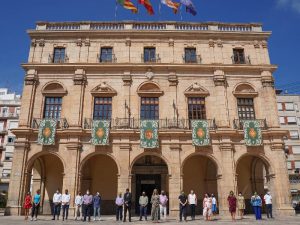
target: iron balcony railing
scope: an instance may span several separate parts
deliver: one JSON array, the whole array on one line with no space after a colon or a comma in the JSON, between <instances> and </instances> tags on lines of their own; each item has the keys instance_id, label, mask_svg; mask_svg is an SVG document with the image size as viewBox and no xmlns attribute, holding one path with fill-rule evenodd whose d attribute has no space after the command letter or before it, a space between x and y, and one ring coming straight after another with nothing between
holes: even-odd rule
<instances>
[{"instance_id":1,"label":"iron balcony railing","mask_svg":"<svg viewBox=\"0 0 300 225\"><path fill-rule=\"evenodd\" d=\"M141 54L141 61L144 63L160 63L161 61L161 59L159 55L160 54L156 54L152 57L148 56L150 57L147 57L143 54Z\"/></svg>"},{"instance_id":2,"label":"iron balcony railing","mask_svg":"<svg viewBox=\"0 0 300 225\"><path fill-rule=\"evenodd\" d=\"M289 176L289 180L291 184L300 184L300 177L299 170L298 172L297 170L298 174L290 174Z\"/></svg>"},{"instance_id":3,"label":"iron balcony railing","mask_svg":"<svg viewBox=\"0 0 300 225\"><path fill-rule=\"evenodd\" d=\"M0 113L0 118L18 118L19 116L19 114L17 113L10 113L6 112L8 113Z\"/></svg>"},{"instance_id":4,"label":"iron balcony railing","mask_svg":"<svg viewBox=\"0 0 300 225\"><path fill-rule=\"evenodd\" d=\"M117 63L117 59L115 55L116 54L107 54L103 55L99 54L97 56L98 62L103 63Z\"/></svg>"},{"instance_id":5,"label":"iron balcony railing","mask_svg":"<svg viewBox=\"0 0 300 225\"><path fill-rule=\"evenodd\" d=\"M242 55L244 56L238 56L232 55L231 57L233 65L234 64L251 64L251 60L249 55L247 56Z\"/></svg>"},{"instance_id":6,"label":"iron balcony railing","mask_svg":"<svg viewBox=\"0 0 300 225\"><path fill-rule=\"evenodd\" d=\"M182 57L183 59L183 63L190 64L201 64L202 60L201 55L188 55L184 54Z\"/></svg>"},{"instance_id":7,"label":"iron balcony railing","mask_svg":"<svg viewBox=\"0 0 300 225\"><path fill-rule=\"evenodd\" d=\"M66 54L63 56L58 58L54 57L54 54L49 54L48 59L48 63L67 63L69 62L69 58L67 54Z\"/></svg>"},{"instance_id":8,"label":"iron balcony railing","mask_svg":"<svg viewBox=\"0 0 300 225\"><path fill-rule=\"evenodd\" d=\"M66 129L70 126L69 125L66 118L62 118L58 119L55 120L57 120L57 124L56 128L59 129ZM35 129L39 129L40 125L40 124L43 119L39 118L34 118L32 122L32 128Z\"/></svg>"},{"instance_id":9,"label":"iron balcony railing","mask_svg":"<svg viewBox=\"0 0 300 225\"><path fill-rule=\"evenodd\" d=\"M190 130L192 129L191 124L191 120L187 119L170 119L167 118L163 119L159 119L159 130L174 129ZM110 120L110 127L112 130L125 129L139 129L140 125L141 119L129 118L116 118ZM92 122L93 120L87 117L84 121L84 126L83 124L84 129L91 129L92 127ZM210 130L215 130L217 127L214 119L208 119L209 127Z\"/></svg>"},{"instance_id":10,"label":"iron balcony railing","mask_svg":"<svg viewBox=\"0 0 300 225\"><path fill-rule=\"evenodd\" d=\"M243 130L244 128L244 121L248 121L244 119L236 119L233 121L234 129ZM260 128L263 130L267 130L268 128L267 124L266 119L254 119L259 122Z\"/></svg>"}]
</instances>

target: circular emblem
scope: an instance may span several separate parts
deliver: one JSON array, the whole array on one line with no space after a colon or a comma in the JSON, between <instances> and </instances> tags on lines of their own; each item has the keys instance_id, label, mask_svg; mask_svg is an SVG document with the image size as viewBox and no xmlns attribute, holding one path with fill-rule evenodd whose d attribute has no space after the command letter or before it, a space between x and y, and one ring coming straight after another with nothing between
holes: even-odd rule
<instances>
[{"instance_id":1,"label":"circular emblem","mask_svg":"<svg viewBox=\"0 0 300 225\"><path fill-rule=\"evenodd\" d=\"M249 136L252 138L256 138L257 134L257 133L254 128L250 128L249 132Z\"/></svg>"},{"instance_id":2,"label":"circular emblem","mask_svg":"<svg viewBox=\"0 0 300 225\"><path fill-rule=\"evenodd\" d=\"M49 127L45 127L43 131L43 135L44 137L49 138L51 135L51 129Z\"/></svg>"},{"instance_id":3,"label":"circular emblem","mask_svg":"<svg viewBox=\"0 0 300 225\"><path fill-rule=\"evenodd\" d=\"M205 134L204 130L202 129L204 128L198 128L197 132L197 136L200 138L204 138Z\"/></svg>"},{"instance_id":4,"label":"circular emblem","mask_svg":"<svg viewBox=\"0 0 300 225\"><path fill-rule=\"evenodd\" d=\"M98 138L102 138L104 135L104 129L102 128L98 128L96 134Z\"/></svg>"},{"instance_id":5,"label":"circular emblem","mask_svg":"<svg viewBox=\"0 0 300 225\"><path fill-rule=\"evenodd\" d=\"M149 129L145 131L145 135L146 139L150 140L151 139L153 138L153 133L151 129Z\"/></svg>"}]
</instances>

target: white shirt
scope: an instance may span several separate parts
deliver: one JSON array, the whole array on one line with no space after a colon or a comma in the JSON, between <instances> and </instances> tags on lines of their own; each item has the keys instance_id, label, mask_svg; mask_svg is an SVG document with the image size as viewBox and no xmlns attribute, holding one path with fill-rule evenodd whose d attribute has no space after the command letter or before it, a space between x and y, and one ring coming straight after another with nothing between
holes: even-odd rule
<instances>
[{"instance_id":1,"label":"white shirt","mask_svg":"<svg viewBox=\"0 0 300 225\"><path fill-rule=\"evenodd\" d=\"M215 205L217 204L217 201L215 197L212 197L212 204Z\"/></svg>"},{"instance_id":2,"label":"white shirt","mask_svg":"<svg viewBox=\"0 0 300 225\"><path fill-rule=\"evenodd\" d=\"M189 204L197 204L197 201L196 203L197 199L197 198L195 194L189 194L188 196L188 200Z\"/></svg>"},{"instance_id":3,"label":"white shirt","mask_svg":"<svg viewBox=\"0 0 300 225\"><path fill-rule=\"evenodd\" d=\"M265 204L272 204L272 196L267 194L264 196Z\"/></svg>"},{"instance_id":4,"label":"white shirt","mask_svg":"<svg viewBox=\"0 0 300 225\"><path fill-rule=\"evenodd\" d=\"M62 201L62 196L59 192L59 194L55 193L53 197L53 203L61 203Z\"/></svg>"},{"instance_id":5,"label":"white shirt","mask_svg":"<svg viewBox=\"0 0 300 225\"><path fill-rule=\"evenodd\" d=\"M83 201L83 197L79 195L77 195L75 199L75 205L82 205Z\"/></svg>"},{"instance_id":6,"label":"white shirt","mask_svg":"<svg viewBox=\"0 0 300 225\"><path fill-rule=\"evenodd\" d=\"M63 194L62 197L62 203L65 205L69 205L70 203L70 198L71 198L70 194Z\"/></svg>"}]
</instances>

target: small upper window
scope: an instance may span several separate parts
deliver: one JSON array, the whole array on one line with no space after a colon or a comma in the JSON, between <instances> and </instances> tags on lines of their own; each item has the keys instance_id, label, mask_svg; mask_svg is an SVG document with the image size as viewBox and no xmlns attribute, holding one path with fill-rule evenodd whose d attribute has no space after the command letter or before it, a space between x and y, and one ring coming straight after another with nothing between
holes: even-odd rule
<instances>
[{"instance_id":1,"label":"small upper window","mask_svg":"<svg viewBox=\"0 0 300 225\"><path fill-rule=\"evenodd\" d=\"M56 47L58 48L54 48L53 59L53 63L64 63L66 60L65 48L61 47Z\"/></svg>"},{"instance_id":2,"label":"small upper window","mask_svg":"<svg viewBox=\"0 0 300 225\"><path fill-rule=\"evenodd\" d=\"M144 53L143 58L144 62L156 62L157 60L156 53L156 49L153 47L148 47L144 48Z\"/></svg>"},{"instance_id":3,"label":"small upper window","mask_svg":"<svg viewBox=\"0 0 300 225\"><path fill-rule=\"evenodd\" d=\"M294 109L294 104L292 103L285 103L285 107L286 111L293 111Z\"/></svg>"},{"instance_id":4,"label":"small upper window","mask_svg":"<svg viewBox=\"0 0 300 225\"><path fill-rule=\"evenodd\" d=\"M8 141L7 142L11 144L14 143L15 139L14 137L8 137Z\"/></svg>"},{"instance_id":5,"label":"small upper window","mask_svg":"<svg viewBox=\"0 0 300 225\"><path fill-rule=\"evenodd\" d=\"M255 115L254 104L253 98L238 98L237 101L238 111L238 115L240 120L248 120L255 119Z\"/></svg>"},{"instance_id":6,"label":"small upper window","mask_svg":"<svg viewBox=\"0 0 300 225\"><path fill-rule=\"evenodd\" d=\"M101 47L100 58L100 62L113 62L114 58L113 53L113 48L111 47L103 47L102 49Z\"/></svg>"},{"instance_id":7,"label":"small upper window","mask_svg":"<svg viewBox=\"0 0 300 225\"><path fill-rule=\"evenodd\" d=\"M245 58L244 49L239 49L239 48L237 49L233 49L233 63L236 64L244 64L246 63Z\"/></svg>"},{"instance_id":8,"label":"small upper window","mask_svg":"<svg viewBox=\"0 0 300 225\"><path fill-rule=\"evenodd\" d=\"M283 110L282 103L277 103L278 110L281 111Z\"/></svg>"},{"instance_id":9,"label":"small upper window","mask_svg":"<svg viewBox=\"0 0 300 225\"><path fill-rule=\"evenodd\" d=\"M299 132L296 130L291 130L290 133L290 139L299 139Z\"/></svg>"},{"instance_id":10,"label":"small upper window","mask_svg":"<svg viewBox=\"0 0 300 225\"><path fill-rule=\"evenodd\" d=\"M196 48L185 48L184 62L187 63L197 63L198 61L196 53Z\"/></svg>"}]
</instances>

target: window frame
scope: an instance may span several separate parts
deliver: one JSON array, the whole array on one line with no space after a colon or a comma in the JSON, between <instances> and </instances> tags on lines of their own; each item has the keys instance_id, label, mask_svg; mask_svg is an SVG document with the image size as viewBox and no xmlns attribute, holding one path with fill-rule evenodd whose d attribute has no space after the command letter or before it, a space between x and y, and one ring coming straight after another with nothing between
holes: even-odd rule
<instances>
[{"instance_id":1,"label":"window frame","mask_svg":"<svg viewBox=\"0 0 300 225\"><path fill-rule=\"evenodd\" d=\"M52 64L53 63L64 63L66 59L66 47L54 47L53 54ZM57 59L59 60L56 60L56 50L59 50L59 57ZM63 56L61 53L63 49Z\"/></svg>"},{"instance_id":2,"label":"window frame","mask_svg":"<svg viewBox=\"0 0 300 225\"><path fill-rule=\"evenodd\" d=\"M112 120L113 104L113 97L111 96L94 96L93 99L93 111L92 116L93 120ZM106 114L105 118L103 115L98 117L95 116L96 108L95 110L96 106L96 105L101 106L103 106L104 109L104 106L108 106L110 105L110 110L106 110L106 112L110 112L110 114ZM102 101L102 104L96 104L96 100L98 99L103 99ZM110 104L106 104L105 103L104 99L111 99L110 100Z\"/></svg>"},{"instance_id":3,"label":"window frame","mask_svg":"<svg viewBox=\"0 0 300 225\"><path fill-rule=\"evenodd\" d=\"M185 48L184 49L184 62L187 63L197 63L197 49L194 47L187 47ZM192 53L187 51L189 51L193 50L194 50L194 54L186 54L188 53ZM187 58L189 58L192 60L187 60ZM189 56L189 57L186 56L190 55Z\"/></svg>"},{"instance_id":4,"label":"window frame","mask_svg":"<svg viewBox=\"0 0 300 225\"><path fill-rule=\"evenodd\" d=\"M205 120L207 119L206 102L206 98L203 96L188 96L187 99L187 110L188 116L187 116L189 120ZM198 118L194 118L193 115L191 119L190 116L190 106L198 106L196 105L200 106L201 109L197 110L197 116L195 117L198 117L200 112L200 117ZM191 99L191 101L193 100L197 101L198 99L201 103L202 100L204 103L205 104L197 104L199 103L191 104L189 103ZM202 106L205 109L203 110L202 111ZM194 113L192 112L191 112L192 114Z\"/></svg>"},{"instance_id":5,"label":"window frame","mask_svg":"<svg viewBox=\"0 0 300 225\"><path fill-rule=\"evenodd\" d=\"M140 99L140 120L159 120L160 116L159 109L159 100L160 100L158 96L141 96ZM150 103L148 104L143 104L143 100L145 99L149 99L150 100ZM143 109L143 105L148 107L151 110L147 110ZM145 116L145 112L151 112L146 115ZM152 102L151 101L154 101L154 103ZM150 108L155 108L153 109Z\"/></svg>"},{"instance_id":6,"label":"window frame","mask_svg":"<svg viewBox=\"0 0 300 225\"><path fill-rule=\"evenodd\" d=\"M100 48L100 55L99 62L102 63L109 63L113 62L113 47L108 46L104 46ZM105 52L101 52L104 50L108 50L109 48L111 51L111 53L109 54L106 53L106 54L103 53ZM106 56L105 59L104 61L103 58L104 54ZM111 57L106 57L109 56Z\"/></svg>"},{"instance_id":7,"label":"window frame","mask_svg":"<svg viewBox=\"0 0 300 225\"><path fill-rule=\"evenodd\" d=\"M143 52L143 59L144 63L147 63L156 62L157 58L156 60L157 56L156 58L156 47L144 47ZM146 50L148 50L150 51L148 55L147 53L146 55ZM152 58L151 54L154 54L152 59L151 56ZM154 53L152 52L150 50L154 50Z\"/></svg>"},{"instance_id":8,"label":"window frame","mask_svg":"<svg viewBox=\"0 0 300 225\"><path fill-rule=\"evenodd\" d=\"M44 103L43 112L42 116L43 114L43 119L51 119L60 120L62 118L63 102L63 96L44 96ZM46 108L47 104L47 99L52 99L50 98L56 99L60 98L61 99L60 102L60 112L59 117L46 117L46 112L47 112ZM57 103L56 105L58 105Z\"/></svg>"},{"instance_id":9,"label":"window frame","mask_svg":"<svg viewBox=\"0 0 300 225\"><path fill-rule=\"evenodd\" d=\"M233 63L236 64L246 64L246 58L245 49L243 48L233 48Z\"/></svg>"},{"instance_id":10,"label":"window frame","mask_svg":"<svg viewBox=\"0 0 300 225\"><path fill-rule=\"evenodd\" d=\"M255 100L254 98L244 98L238 97L236 98L237 104L237 111L238 119L241 120L254 120L256 119L255 106ZM243 113L239 111L240 107L250 107L248 106L252 106L253 111L252 112L253 112L253 116L247 117L249 116L244 117L240 117L240 113ZM246 100L246 99L250 100L251 99L252 101L252 105L247 105L245 104L241 105L239 104L239 100L243 100L242 99ZM251 110L249 111L245 111L243 112L250 113L251 113Z\"/></svg>"}]
</instances>

